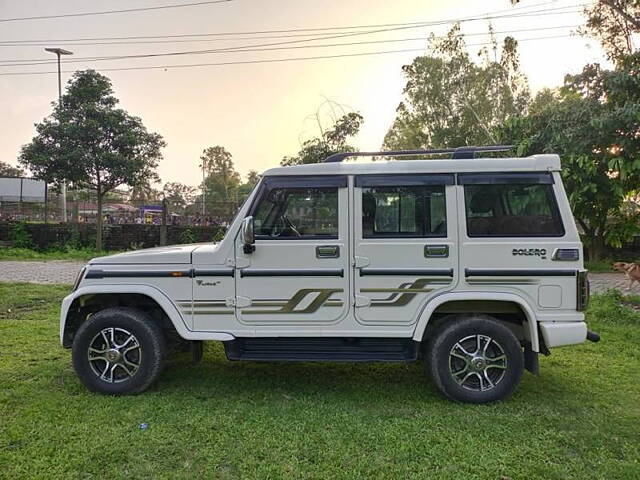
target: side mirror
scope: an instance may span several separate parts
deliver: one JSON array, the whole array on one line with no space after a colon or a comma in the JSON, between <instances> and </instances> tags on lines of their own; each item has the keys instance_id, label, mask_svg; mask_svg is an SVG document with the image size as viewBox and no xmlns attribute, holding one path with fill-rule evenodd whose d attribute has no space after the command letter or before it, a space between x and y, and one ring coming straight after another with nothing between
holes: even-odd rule
<instances>
[{"instance_id":1,"label":"side mirror","mask_svg":"<svg viewBox=\"0 0 640 480\"><path fill-rule=\"evenodd\" d=\"M250 216L243 219L241 226L241 236L243 244L243 250L245 254L249 254L255 251L254 218Z\"/></svg>"}]
</instances>

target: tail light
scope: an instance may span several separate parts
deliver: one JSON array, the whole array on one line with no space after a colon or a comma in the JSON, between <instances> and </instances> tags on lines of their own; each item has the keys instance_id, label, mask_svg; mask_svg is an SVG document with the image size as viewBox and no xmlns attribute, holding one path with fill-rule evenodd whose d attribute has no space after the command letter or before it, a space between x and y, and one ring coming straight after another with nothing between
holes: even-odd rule
<instances>
[{"instance_id":1,"label":"tail light","mask_svg":"<svg viewBox=\"0 0 640 480\"><path fill-rule=\"evenodd\" d=\"M577 294L576 311L584 311L587 307L589 300L590 293L590 289L588 277L588 273L586 270L578 271L577 278Z\"/></svg>"}]
</instances>

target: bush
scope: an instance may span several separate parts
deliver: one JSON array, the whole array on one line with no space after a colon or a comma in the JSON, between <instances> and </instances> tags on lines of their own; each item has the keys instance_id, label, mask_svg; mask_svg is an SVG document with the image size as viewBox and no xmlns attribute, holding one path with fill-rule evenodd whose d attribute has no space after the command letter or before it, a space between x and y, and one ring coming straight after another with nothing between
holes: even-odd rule
<instances>
[{"instance_id":1,"label":"bush","mask_svg":"<svg viewBox=\"0 0 640 480\"><path fill-rule=\"evenodd\" d=\"M9 236L9 240L13 247L17 248L28 249L33 249L35 246L32 238L26 227L26 223L15 223L10 227Z\"/></svg>"},{"instance_id":2,"label":"bush","mask_svg":"<svg viewBox=\"0 0 640 480\"><path fill-rule=\"evenodd\" d=\"M183 230L180 235L180 243L185 244L195 243L196 240L194 235L191 229L187 228L187 229Z\"/></svg>"}]
</instances>

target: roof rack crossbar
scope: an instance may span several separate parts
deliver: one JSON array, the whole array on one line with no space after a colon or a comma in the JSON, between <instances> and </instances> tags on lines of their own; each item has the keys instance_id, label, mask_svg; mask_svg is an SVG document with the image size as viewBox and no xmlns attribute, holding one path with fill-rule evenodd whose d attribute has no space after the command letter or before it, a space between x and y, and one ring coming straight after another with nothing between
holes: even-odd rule
<instances>
[{"instance_id":1,"label":"roof rack crossbar","mask_svg":"<svg viewBox=\"0 0 640 480\"><path fill-rule=\"evenodd\" d=\"M437 155L452 154L452 159L465 159L474 158L476 153L481 152L492 152L507 151L513 149L514 145L491 145L489 146L467 146L455 148L433 149L406 150L390 151L368 152L346 152L334 154L326 158L323 163L333 163L342 162L345 158L356 157L391 156L393 157L400 156Z\"/></svg>"}]
</instances>

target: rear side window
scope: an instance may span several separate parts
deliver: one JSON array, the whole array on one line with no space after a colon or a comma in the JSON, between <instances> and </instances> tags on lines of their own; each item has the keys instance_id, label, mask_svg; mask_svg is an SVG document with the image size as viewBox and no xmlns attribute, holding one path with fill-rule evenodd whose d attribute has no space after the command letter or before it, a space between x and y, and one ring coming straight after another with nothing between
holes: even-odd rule
<instances>
[{"instance_id":1,"label":"rear side window","mask_svg":"<svg viewBox=\"0 0 640 480\"><path fill-rule=\"evenodd\" d=\"M464 185L467 229L468 237L510 237L561 236L565 233L553 191L552 185L548 184L482 184Z\"/></svg>"},{"instance_id":2,"label":"rear side window","mask_svg":"<svg viewBox=\"0 0 640 480\"><path fill-rule=\"evenodd\" d=\"M362 230L364 238L388 237L447 237L446 217L445 190L444 184L432 186L386 186L362 188Z\"/></svg>"},{"instance_id":3,"label":"rear side window","mask_svg":"<svg viewBox=\"0 0 640 480\"><path fill-rule=\"evenodd\" d=\"M257 239L324 238L338 238L338 188L273 188L260 201L255 210L254 217L254 226Z\"/></svg>"}]
</instances>

